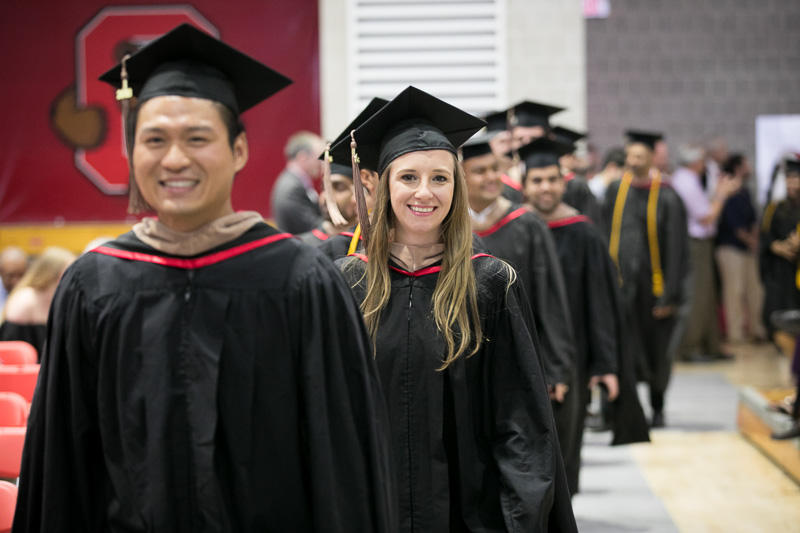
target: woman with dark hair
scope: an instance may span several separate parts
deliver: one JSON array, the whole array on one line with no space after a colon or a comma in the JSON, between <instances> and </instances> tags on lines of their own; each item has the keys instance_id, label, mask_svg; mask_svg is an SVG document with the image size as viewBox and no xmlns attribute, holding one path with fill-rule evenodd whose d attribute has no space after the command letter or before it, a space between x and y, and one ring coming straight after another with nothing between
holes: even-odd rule
<instances>
[{"instance_id":1,"label":"woman with dark hair","mask_svg":"<svg viewBox=\"0 0 800 533\"><path fill-rule=\"evenodd\" d=\"M484 125L479 120L411 86L352 133L354 158L380 174L371 225L362 209L359 213L366 254L357 254L338 261L357 297L375 347L375 355L389 410L399 500L400 530L429 532L482 531L576 531L539 355L538 342L525 297L509 264L474 250L464 175L456 157L456 148ZM342 141L333 151L350 151L350 142Z\"/></svg>"}]
</instances>

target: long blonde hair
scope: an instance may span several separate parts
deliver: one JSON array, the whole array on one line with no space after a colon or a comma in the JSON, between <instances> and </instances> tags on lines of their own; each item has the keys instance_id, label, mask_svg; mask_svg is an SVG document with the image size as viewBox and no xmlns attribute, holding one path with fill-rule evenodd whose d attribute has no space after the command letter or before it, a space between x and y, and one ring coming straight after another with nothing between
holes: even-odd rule
<instances>
[{"instance_id":1,"label":"long blonde hair","mask_svg":"<svg viewBox=\"0 0 800 533\"><path fill-rule=\"evenodd\" d=\"M58 282L65 268L75 261L76 257L73 253L66 249L58 247L48 247L32 262L19 282L9 294L6 302L11 301L14 294L24 288L30 287L37 291L43 291L48 289ZM5 320L5 307L0 315L0 324Z\"/></svg>"},{"instance_id":2,"label":"long blonde hair","mask_svg":"<svg viewBox=\"0 0 800 533\"><path fill-rule=\"evenodd\" d=\"M471 355L478 351L482 342L482 329L477 306L477 282L472 265L473 241L464 173L457 159L453 155L454 175L454 189L451 207L441 226L441 237L445 246L441 269L433 296L433 315L437 328L443 334L447 347L447 353L440 370L445 369L465 352ZM389 243L395 223L395 218L391 203L389 180L391 169L391 164L380 176L375 203L371 234L367 249L368 261L365 274L367 282L366 295L361 305L366 325L374 343L376 343L382 310L387 306L391 293L391 279L388 265L389 257Z\"/></svg>"}]
</instances>

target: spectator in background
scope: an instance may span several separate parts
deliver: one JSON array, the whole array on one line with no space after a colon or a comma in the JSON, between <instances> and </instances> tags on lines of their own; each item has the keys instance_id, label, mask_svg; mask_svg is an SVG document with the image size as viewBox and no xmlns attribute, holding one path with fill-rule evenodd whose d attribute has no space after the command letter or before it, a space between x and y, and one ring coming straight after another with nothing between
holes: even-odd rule
<instances>
[{"instance_id":1,"label":"spectator in background","mask_svg":"<svg viewBox=\"0 0 800 533\"><path fill-rule=\"evenodd\" d=\"M598 203L602 204L605 199L605 192L610 184L621 179L624 172L625 162L625 152L621 147L616 147L609 150L606 154L603 163L603 167L602 171L594 176L589 182L589 188L597 199Z\"/></svg>"},{"instance_id":2,"label":"spectator in background","mask_svg":"<svg viewBox=\"0 0 800 533\"><path fill-rule=\"evenodd\" d=\"M702 147L695 145L685 145L680 148L680 167L672 174L671 185L681 198L686 208L688 233L690 238L690 252L694 278L693 290L691 294L689 317L686 330L677 355L684 360L699 362L715 359L731 359L730 355L723 353L721 343L716 310L717 300L714 266L714 241L717 231L716 226L725 202L741 185L741 178L724 178L719 180L716 193L710 202L702 188L700 175L705 166L705 153Z\"/></svg>"},{"instance_id":3,"label":"spectator in background","mask_svg":"<svg viewBox=\"0 0 800 533\"><path fill-rule=\"evenodd\" d=\"M318 203L319 197L313 182L322 176L323 165L319 157L324 150L324 141L318 136L305 130L294 134L290 137L284 149L287 165L274 184L271 195L271 204L272 216L279 229L296 234L310 231L323 223L323 218Z\"/></svg>"},{"instance_id":4,"label":"spectator in background","mask_svg":"<svg viewBox=\"0 0 800 533\"><path fill-rule=\"evenodd\" d=\"M48 247L33 262L23 277L9 295L0 317L0 340L5 341L16 340L28 342L36 348L41 355L46 335L46 326L50 307L57 285L67 267L75 260L75 256L66 249L55 247Z\"/></svg>"},{"instance_id":5,"label":"spectator in background","mask_svg":"<svg viewBox=\"0 0 800 533\"><path fill-rule=\"evenodd\" d=\"M742 186L726 201L720 217L716 242L717 246L715 254L722 284L722 293L727 330L727 342L740 343L745 340L744 327L747 323L749 336L757 340L765 338L765 333L761 318L764 293L758 274L757 264L759 233L757 217L748 188L744 185L751 176L751 169L746 158L741 154L735 154L730 156L723 168L724 173L742 182Z\"/></svg>"},{"instance_id":6,"label":"spectator in background","mask_svg":"<svg viewBox=\"0 0 800 533\"><path fill-rule=\"evenodd\" d=\"M666 178L671 174L673 170L669 162L669 151L667 142L663 139L656 142L653 159L653 164L662 174Z\"/></svg>"},{"instance_id":7,"label":"spectator in background","mask_svg":"<svg viewBox=\"0 0 800 533\"><path fill-rule=\"evenodd\" d=\"M706 147L706 158L704 170L701 174L701 181L706 195L710 200L715 194L717 185L722 173L722 168L729 158L729 152L727 143L723 137L715 137L708 141Z\"/></svg>"},{"instance_id":8,"label":"spectator in background","mask_svg":"<svg viewBox=\"0 0 800 533\"><path fill-rule=\"evenodd\" d=\"M2 279L2 284L0 284L0 310L4 306L7 297L24 275L28 267L28 255L20 248L15 246L11 246L4 249L0 255L0 279Z\"/></svg>"}]
</instances>

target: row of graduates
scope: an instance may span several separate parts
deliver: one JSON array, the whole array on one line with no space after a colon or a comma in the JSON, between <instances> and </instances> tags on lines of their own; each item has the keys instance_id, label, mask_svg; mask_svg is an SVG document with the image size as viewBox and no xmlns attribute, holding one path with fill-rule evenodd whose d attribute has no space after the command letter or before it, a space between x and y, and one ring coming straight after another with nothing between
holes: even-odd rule
<instances>
[{"instance_id":1,"label":"row of graduates","mask_svg":"<svg viewBox=\"0 0 800 533\"><path fill-rule=\"evenodd\" d=\"M672 354L680 335L680 321L690 284L685 213L680 198L666 185L651 164L657 134L629 132L629 171L610 191L612 210L604 217L584 181L561 171L559 160L573 152L577 134L563 128L550 128L548 116L560 108L525 101L505 112L487 116L487 130L468 140L459 151L467 185L473 229L479 246L512 265L529 300L544 359L546 376L571 493L578 492L581 442L590 389L599 384L615 399L608 410L615 432L614 444L648 441L647 426L636 392L636 381L649 383L653 427L663 427L664 396L670 378ZM334 260L359 252L359 226L331 237L319 230L300 236ZM334 149L330 169L336 180L354 179L365 191L366 211L372 208L372 195L379 183L379 174L361 165L354 175L347 152ZM341 146L349 141L349 134L387 103L375 98L333 144ZM346 204L355 202L345 194L343 207L329 200L328 211L355 216ZM498 153L498 138L514 148L508 153ZM588 214L611 221L607 226L596 225ZM513 127L504 121L497 130L497 117L513 117ZM507 175L520 168L521 183ZM520 204L523 188L528 204ZM514 146L532 137L533 141L519 147ZM568 204L585 209L583 214Z\"/></svg>"},{"instance_id":2,"label":"row of graduates","mask_svg":"<svg viewBox=\"0 0 800 533\"><path fill-rule=\"evenodd\" d=\"M333 264L323 253L266 224L256 212L234 212L230 195L236 173L247 164L248 144L239 115L291 83L289 79L190 25L182 25L144 47L100 78L117 88L126 118L133 210L152 211L132 231L81 256L64 274L52 306L23 455L14 531L418 531L577 531L546 381L558 371L545 356L522 283L514 269L475 243L469 218L468 193L455 149L485 125L480 120L412 87L402 92L330 150L333 157L352 154L365 167L380 173L371 223L360 204L362 251ZM566 364L554 382L570 383Z\"/></svg>"},{"instance_id":3,"label":"row of graduates","mask_svg":"<svg viewBox=\"0 0 800 533\"><path fill-rule=\"evenodd\" d=\"M537 215L501 199L497 180L464 177L456 151L486 123L412 87L349 126L327 154L336 163L351 164L360 221L352 237L329 238L320 247L347 244L336 265L324 254L265 224L256 213L234 213L229 196L235 175L247 162L248 145L237 116L290 83L285 77L186 24L155 41L103 76L125 98L129 83L138 98L130 133L132 204L155 211L130 232L80 258L65 274L54 302L26 440L15 525L17 531L101 530L152 531L575 531L569 492L575 492L583 412L590 383L603 383L620 403L618 443L647 439L636 395L628 338L635 336L626 286L634 288L654 320L667 320L674 290L670 255L654 258L651 229L663 244L667 191L649 174L647 141L628 146L633 175L623 179L611 234L611 260L599 231L545 191L562 180L556 160L565 148L547 137L519 148L527 183L541 186L541 212L557 237ZM465 168L487 154L488 139L477 138L461 152ZM651 207L642 218L635 202L644 179ZM660 286L655 266L643 284L642 263L665 266ZM469 205L486 226L474 236ZM627 246L643 233L640 245L649 255ZM659 361L639 357L660 372ZM657 378L651 379L651 394L659 392Z\"/></svg>"}]
</instances>

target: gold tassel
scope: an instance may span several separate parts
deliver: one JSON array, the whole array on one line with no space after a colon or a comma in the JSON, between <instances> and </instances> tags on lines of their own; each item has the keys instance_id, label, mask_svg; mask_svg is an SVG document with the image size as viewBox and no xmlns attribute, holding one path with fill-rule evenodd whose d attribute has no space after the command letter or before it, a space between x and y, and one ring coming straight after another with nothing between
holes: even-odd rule
<instances>
[{"instance_id":1,"label":"gold tassel","mask_svg":"<svg viewBox=\"0 0 800 533\"><path fill-rule=\"evenodd\" d=\"M369 214L367 209L364 191L364 186L361 179L359 163L360 163L356 150L357 146L354 136L355 129L350 132L351 142L351 158L353 173L354 192L356 196L356 205L359 224L361 231L361 237L364 243L365 250L367 249L370 235L370 227Z\"/></svg>"},{"instance_id":2,"label":"gold tassel","mask_svg":"<svg viewBox=\"0 0 800 533\"><path fill-rule=\"evenodd\" d=\"M128 211L129 214L136 214L153 210L141 194L135 180L132 161L133 149L133 137L134 132L129 131L131 116L131 100L133 97L133 93L128 83L128 75L126 63L130 56L129 53L122 58L121 65L121 78L122 84L121 88L116 91L116 99L121 102L122 109L123 131L124 138L128 160L129 174L129 187L128 194L129 198Z\"/></svg>"},{"instance_id":3,"label":"gold tassel","mask_svg":"<svg viewBox=\"0 0 800 533\"><path fill-rule=\"evenodd\" d=\"M331 166L332 158L330 155L330 142L325 147L324 160L323 182L326 205L331 221L335 226L340 227L347 223L340 211L333 195L333 191L331 177Z\"/></svg>"}]
</instances>

